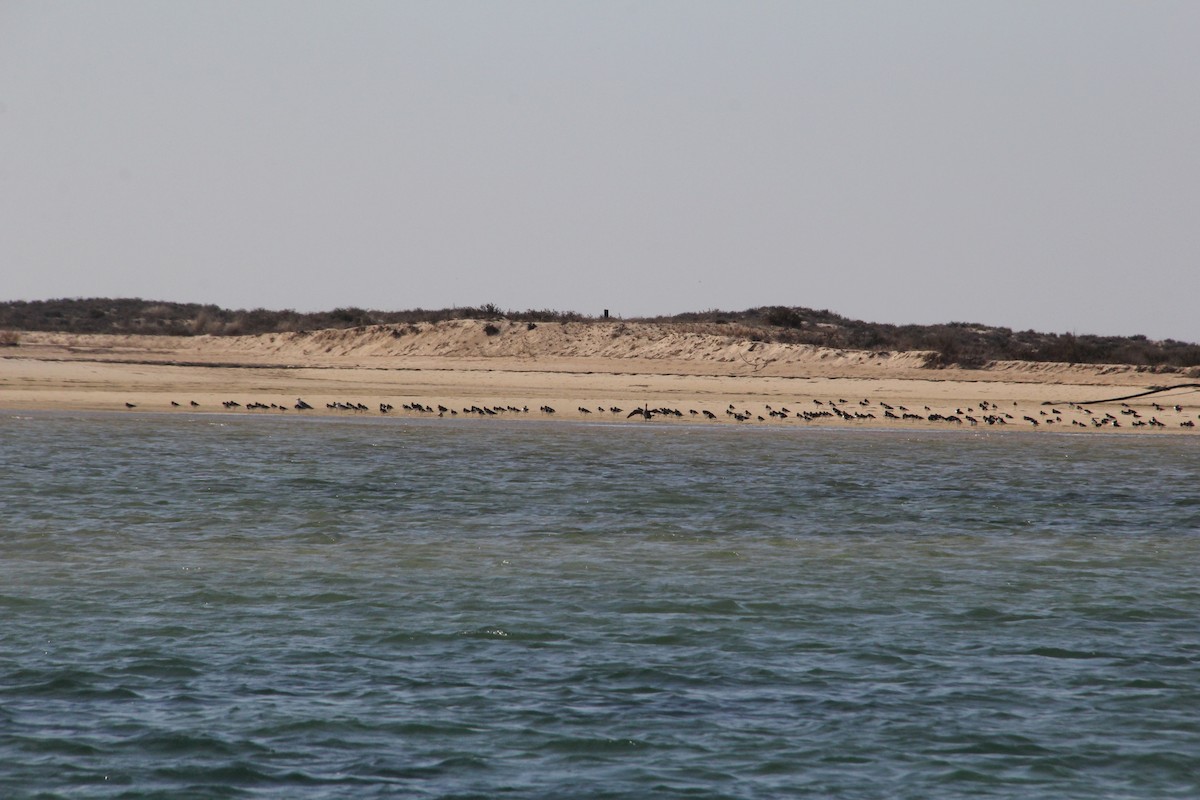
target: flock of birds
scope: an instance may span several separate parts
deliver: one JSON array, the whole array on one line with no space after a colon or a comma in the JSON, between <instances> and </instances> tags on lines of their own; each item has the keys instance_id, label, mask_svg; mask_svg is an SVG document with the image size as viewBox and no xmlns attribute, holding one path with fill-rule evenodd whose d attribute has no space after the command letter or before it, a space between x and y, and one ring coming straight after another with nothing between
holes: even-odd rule
<instances>
[{"instance_id":1,"label":"flock of birds","mask_svg":"<svg viewBox=\"0 0 1200 800\"><path fill-rule=\"evenodd\" d=\"M1054 406L1037 410L1037 415L1023 413L1018 417L1012 412L1019 404L1005 409L995 402L980 401L977 405L943 412L924 405L920 411L865 398L859 401L813 399L809 402L795 403L796 409L766 405L761 412L730 404L724 410L725 417L738 423L795 420L810 422L825 420L858 421L888 420L888 424L906 421L963 426L1017 426L1034 427L1068 425L1077 428L1155 428L1180 427L1193 430L1197 423L1186 416L1185 408L1178 404L1167 407L1153 401L1141 411L1127 403L1121 403L1117 415L1110 411L1098 412L1076 403L1061 404L1067 411ZM655 418L719 420L719 415L707 409L683 409L645 404L627 412L619 406L576 407L580 418L598 414L617 418L650 420ZM225 410L268 411L308 411L316 408L301 398L293 404L221 401ZM482 417L531 413L528 406L498 405L489 406L471 405L461 409L461 415ZM460 410L440 404L430 405L419 402L401 403L400 411L440 417L458 417ZM363 413L373 412L374 408L358 401L332 401L324 404L328 411ZM378 413L388 415L397 412L393 403L381 402L377 404ZM558 410L548 405L541 405L538 410L542 415L556 415ZM191 399L186 408L197 409L202 405ZM181 403L171 400L171 408L185 408ZM137 403L125 402L127 409L138 408ZM1170 418L1170 423L1159 419L1160 414Z\"/></svg>"}]
</instances>

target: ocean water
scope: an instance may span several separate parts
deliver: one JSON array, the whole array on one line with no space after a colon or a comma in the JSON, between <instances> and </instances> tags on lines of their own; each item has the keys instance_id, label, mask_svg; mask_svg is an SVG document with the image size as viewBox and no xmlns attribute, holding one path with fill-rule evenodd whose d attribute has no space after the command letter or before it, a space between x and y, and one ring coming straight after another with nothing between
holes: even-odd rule
<instances>
[{"instance_id":1,"label":"ocean water","mask_svg":"<svg viewBox=\"0 0 1200 800\"><path fill-rule=\"evenodd\" d=\"M0 414L0 798L452 797L661 798L1143 798L1200 797L1200 443L1190 437L1039 433L917 433L485 420L310 419L227 415L19 414Z\"/></svg>"}]
</instances>

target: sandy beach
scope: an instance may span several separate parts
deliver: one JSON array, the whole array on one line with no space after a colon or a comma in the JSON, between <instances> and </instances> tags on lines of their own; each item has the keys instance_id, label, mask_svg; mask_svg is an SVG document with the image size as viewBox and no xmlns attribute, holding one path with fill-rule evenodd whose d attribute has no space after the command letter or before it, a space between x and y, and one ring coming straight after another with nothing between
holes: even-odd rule
<instances>
[{"instance_id":1,"label":"sandy beach","mask_svg":"<svg viewBox=\"0 0 1200 800\"><path fill-rule=\"evenodd\" d=\"M1124 365L1080 365L1001 362L984 369L926 369L923 354L834 350L804 345L766 343L687 330L686 326L619 322L527 323L462 321L232 337L126 336L22 332L19 346L0 349L0 410L108 410L121 412L335 414L626 421L635 409L651 409L650 422L915 428L992 428L1194 434L1200 421L1200 379L1185 372L1166 373ZM1160 387L1178 387L1139 397L1131 397ZM300 399L312 409L295 408Z\"/></svg>"}]
</instances>

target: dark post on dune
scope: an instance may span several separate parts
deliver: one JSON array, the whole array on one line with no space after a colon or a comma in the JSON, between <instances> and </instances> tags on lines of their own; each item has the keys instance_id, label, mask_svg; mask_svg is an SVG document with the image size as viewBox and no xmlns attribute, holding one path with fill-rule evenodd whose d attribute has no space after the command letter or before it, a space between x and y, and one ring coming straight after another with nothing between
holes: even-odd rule
<instances>
[{"instance_id":1,"label":"dark post on dune","mask_svg":"<svg viewBox=\"0 0 1200 800\"><path fill-rule=\"evenodd\" d=\"M609 319L609 310L604 308L603 313L603 318L605 319Z\"/></svg>"}]
</instances>

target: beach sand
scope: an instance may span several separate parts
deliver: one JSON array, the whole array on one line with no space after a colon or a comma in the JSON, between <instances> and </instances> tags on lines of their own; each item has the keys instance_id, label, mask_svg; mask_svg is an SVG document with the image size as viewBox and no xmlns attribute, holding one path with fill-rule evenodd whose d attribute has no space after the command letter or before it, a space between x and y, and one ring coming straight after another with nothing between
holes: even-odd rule
<instances>
[{"instance_id":1,"label":"beach sand","mask_svg":"<svg viewBox=\"0 0 1200 800\"><path fill-rule=\"evenodd\" d=\"M635 408L678 410L680 414L655 413L650 421L770 425L1102 431L1194 434L1200 425L1200 380L1185 373L1166 373L1123 365L1078 365L1001 362L984 369L924 368L924 354L853 351L757 341L690 330L687 326L621 322L527 323L463 321L233 337L178 337L21 333L19 346L0 349L0 410L101 410L185 413L374 414L390 404L389 416L500 417L624 422ZM1190 385L1126 401L1113 400L1157 387ZM300 412L294 407L300 397L314 408Z\"/></svg>"}]
</instances>

